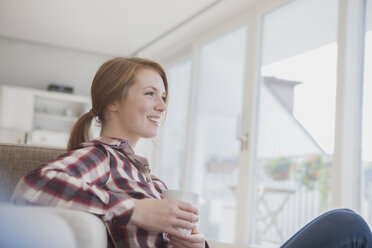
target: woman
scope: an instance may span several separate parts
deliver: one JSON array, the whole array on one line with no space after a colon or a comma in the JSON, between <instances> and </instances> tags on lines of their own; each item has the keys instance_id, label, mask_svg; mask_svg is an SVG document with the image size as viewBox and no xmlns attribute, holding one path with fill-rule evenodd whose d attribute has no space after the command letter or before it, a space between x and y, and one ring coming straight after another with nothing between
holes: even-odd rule
<instances>
[{"instance_id":1,"label":"woman","mask_svg":"<svg viewBox=\"0 0 372 248\"><path fill-rule=\"evenodd\" d=\"M170 242L176 247L205 247L205 239L197 230L198 212L196 208L187 203L173 200L160 200L162 191L167 188L163 182L151 174L147 160L134 154L133 149L140 138L151 138L157 135L161 121L166 111L168 98L167 90L168 86L166 75L162 67L154 61L138 58L115 58L103 64L96 74L91 87L92 109L81 117L73 128L68 145L69 152L29 173L18 184L13 197L13 202L34 205L46 205L77 209L90 212L102 218L110 234L108 247L167 247ZM90 141L88 136L92 118L96 118L102 123L101 137ZM190 236L179 231L177 227L193 230ZM170 241L163 233L169 234Z\"/></svg>"},{"instance_id":2,"label":"woman","mask_svg":"<svg viewBox=\"0 0 372 248\"><path fill-rule=\"evenodd\" d=\"M161 199L161 191L167 188L162 181L151 174L147 160L134 154L133 149L140 138L151 138L156 136L167 107L168 97L168 85L165 73L161 66L155 62L139 58L115 58L103 64L98 71L93 81L91 91L92 109L80 118L72 130L68 146L69 152L26 175L18 184L13 198L15 202L26 204L55 206L82 210L90 212L100 217L106 225L109 233L109 247L159 247L192 248L207 247L204 237L197 229L198 209L185 202ZM286 248L327 247L371 247L371 232L365 222L360 216L349 210L333 210L319 217L307 225L282 246ZM101 137L90 141L88 133L93 117L102 123ZM192 230L192 235L186 235L178 230L178 227Z\"/></svg>"}]
</instances>

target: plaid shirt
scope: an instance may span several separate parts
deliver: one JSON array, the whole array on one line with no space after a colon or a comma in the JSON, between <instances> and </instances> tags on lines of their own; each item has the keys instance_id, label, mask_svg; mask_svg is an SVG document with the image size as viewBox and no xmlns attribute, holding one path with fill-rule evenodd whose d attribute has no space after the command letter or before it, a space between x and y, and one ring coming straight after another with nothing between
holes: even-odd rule
<instances>
[{"instance_id":1,"label":"plaid shirt","mask_svg":"<svg viewBox=\"0 0 372 248\"><path fill-rule=\"evenodd\" d=\"M131 198L140 199L148 198L161 199L161 191L166 188L165 184L150 173L147 159L136 155L126 140L105 137L101 137L90 142L84 143L67 153L50 162L43 165L26 175L17 185L12 202L31 205L43 205L82 210L90 212L98 216L104 221L114 243L109 238L108 247L170 247L169 242L162 233L150 232L128 223L133 212L134 204Z\"/></svg>"}]
</instances>

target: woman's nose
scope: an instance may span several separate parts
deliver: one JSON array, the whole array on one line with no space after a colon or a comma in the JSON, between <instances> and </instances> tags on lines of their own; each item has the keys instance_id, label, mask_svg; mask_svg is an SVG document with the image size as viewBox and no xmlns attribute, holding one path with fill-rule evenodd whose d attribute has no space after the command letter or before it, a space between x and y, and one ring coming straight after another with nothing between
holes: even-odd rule
<instances>
[{"instance_id":1,"label":"woman's nose","mask_svg":"<svg viewBox=\"0 0 372 248\"><path fill-rule=\"evenodd\" d=\"M167 106L163 99L161 98L158 102L156 106L156 110L160 112L165 112L167 110Z\"/></svg>"}]
</instances>

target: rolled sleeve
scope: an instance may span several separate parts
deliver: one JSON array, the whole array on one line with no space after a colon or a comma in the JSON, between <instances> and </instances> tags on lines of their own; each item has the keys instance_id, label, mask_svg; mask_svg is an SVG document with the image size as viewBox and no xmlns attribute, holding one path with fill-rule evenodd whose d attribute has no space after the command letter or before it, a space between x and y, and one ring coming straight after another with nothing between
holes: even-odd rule
<instances>
[{"instance_id":1,"label":"rolled sleeve","mask_svg":"<svg viewBox=\"0 0 372 248\"><path fill-rule=\"evenodd\" d=\"M128 223L132 215L134 206L133 200L124 192L121 194L112 192L101 187L108 179L110 175L110 168L108 155L103 150L96 147L88 147L83 151L79 150L70 152L68 155L44 165L28 174L18 183L13 196L12 201L17 204L22 204L52 206L75 209L89 212L101 217L104 221L109 222L117 221L124 225Z\"/></svg>"}]
</instances>

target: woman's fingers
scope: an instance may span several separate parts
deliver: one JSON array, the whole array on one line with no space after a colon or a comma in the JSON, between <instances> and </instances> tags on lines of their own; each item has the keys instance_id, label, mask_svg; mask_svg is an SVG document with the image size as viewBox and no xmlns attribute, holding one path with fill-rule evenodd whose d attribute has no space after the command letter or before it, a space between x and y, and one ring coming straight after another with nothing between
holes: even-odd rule
<instances>
[{"instance_id":1,"label":"woman's fingers","mask_svg":"<svg viewBox=\"0 0 372 248\"><path fill-rule=\"evenodd\" d=\"M181 229L185 229L192 230L196 228L198 224L189 222L182 220L178 219L174 221L172 225L166 232L167 233L170 235L175 236L182 239L189 239L187 238L191 235L189 234L187 234L179 230Z\"/></svg>"},{"instance_id":2,"label":"woman's fingers","mask_svg":"<svg viewBox=\"0 0 372 248\"><path fill-rule=\"evenodd\" d=\"M191 204L186 202L180 201L178 201L178 204L179 208L185 211L190 212L196 215L199 215L198 209Z\"/></svg>"},{"instance_id":3,"label":"woman's fingers","mask_svg":"<svg viewBox=\"0 0 372 248\"><path fill-rule=\"evenodd\" d=\"M197 226L196 223L191 222L179 219L178 219L176 220L175 220L173 225L175 226L173 227L178 227L180 228L192 230L193 229Z\"/></svg>"},{"instance_id":4,"label":"woman's fingers","mask_svg":"<svg viewBox=\"0 0 372 248\"><path fill-rule=\"evenodd\" d=\"M182 209L181 208L179 212L178 212L176 217L179 219L181 219L189 222L193 222L195 223L199 221L199 217L195 214L190 212L188 212Z\"/></svg>"},{"instance_id":5,"label":"woman's fingers","mask_svg":"<svg viewBox=\"0 0 372 248\"><path fill-rule=\"evenodd\" d=\"M204 242L204 236L202 234L198 233L199 234L187 235L186 237L180 238L175 237L175 239L179 240L180 242L187 243L197 243ZM172 234L171 237L173 237Z\"/></svg>"},{"instance_id":6,"label":"woman's fingers","mask_svg":"<svg viewBox=\"0 0 372 248\"><path fill-rule=\"evenodd\" d=\"M196 225L195 223L199 220L198 215L197 217L198 211L191 204L184 202L173 200L164 200L146 199L141 200L133 200L135 205L133 213L131 219L131 223L138 226L150 231L165 232L174 235L178 237L185 238L186 235L179 231L177 228L194 229Z\"/></svg>"},{"instance_id":7,"label":"woman's fingers","mask_svg":"<svg viewBox=\"0 0 372 248\"><path fill-rule=\"evenodd\" d=\"M163 200L168 202L168 206L170 207L170 214L178 219L181 219L189 222L193 222L195 223L199 221L198 213L199 215L199 213L197 209L190 204L189 203L175 200Z\"/></svg>"},{"instance_id":8,"label":"woman's fingers","mask_svg":"<svg viewBox=\"0 0 372 248\"><path fill-rule=\"evenodd\" d=\"M173 229L169 232L167 232L168 236L168 237L172 237L182 240L187 240L190 235L185 233L181 231L177 228L171 228Z\"/></svg>"},{"instance_id":9,"label":"woman's fingers","mask_svg":"<svg viewBox=\"0 0 372 248\"><path fill-rule=\"evenodd\" d=\"M131 219L131 223L150 231L163 232L168 233L171 241L175 248L203 248L205 244L204 236L197 231L196 223L199 219L198 214L198 210L190 204L185 202L173 200L166 200L145 199L141 200L134 200L134 210ZM187 234L180 231L179 228L188 229L192 230L192 234Z\"/></svg>"},{"instance_id":10,"label":"woman's fingers","mask_svg":"<svg viewBox=\"0 0 372 248\"><path fill-rule=\"evenodd\" d=\"M174 247L175 248L187 248L204 247L205 245L205 239L203 235L199 233L195 234L189 235L183 238L177 237L173 235L168 235L168 237L171 243Z\"/></svg>"}]
</instances>

